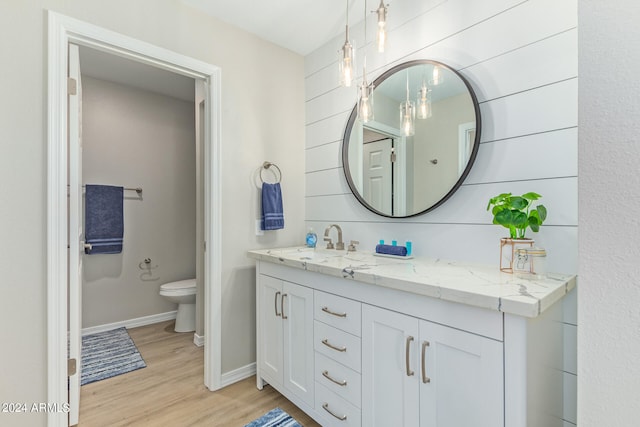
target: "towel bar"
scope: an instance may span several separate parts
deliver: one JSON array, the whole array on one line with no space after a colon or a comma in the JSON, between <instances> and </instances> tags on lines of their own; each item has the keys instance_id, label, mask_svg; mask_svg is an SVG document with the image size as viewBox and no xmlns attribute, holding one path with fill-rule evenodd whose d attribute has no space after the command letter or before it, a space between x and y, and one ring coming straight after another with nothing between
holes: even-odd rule
<instances>
[{"instance_id":1,"label":"towel bar","mask_svg":"<svg viewBox=\"0 0 640 427\"><path fill-rule=\"evenodd\" d=\"M123 187L123 190L132 191L136 191L137 194L142 194L143 190L141 187L131 188L127 187ZM85 186L86 185L82 185L83 189ZM67 187L70 187L68 184Z\"/></svg>"},{"instance_id":2,"label":"towel bar","mask_svg":"<svg viewBox=\"0 0 640 427\"><path fill-rule=\"evenodd\" d=\"M272 166L276 169L278 173L277 178L277 183L281 182L282 177L282 173L278 166L274 163L266 161L264 162L263 163L262 167L260 170L260 178L263 183L265 182L262 176L262 174L263 170L267 170L268 169Z\"/></svg>"}]
</instances>

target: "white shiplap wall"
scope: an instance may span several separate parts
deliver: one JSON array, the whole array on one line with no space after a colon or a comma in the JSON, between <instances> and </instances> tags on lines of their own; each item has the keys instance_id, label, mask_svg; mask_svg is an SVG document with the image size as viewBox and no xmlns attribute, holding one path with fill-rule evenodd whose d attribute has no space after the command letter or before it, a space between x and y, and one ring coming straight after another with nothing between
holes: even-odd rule
<instances>
[{"instance_id":1,"label":"white shiplap wall","mask_svg":"<svg viewBox=\"0 0 640 427\"><path fill-rule=\"evenodd\" d=\"M367 77L372 80L391 67L411 59L431 59L443 62L455 68L469 80L479 100L482 118L481 144L475 164L461 188L442 206L429 213L407 219L391 219L374 215L360 204L350 192L342 170L341 149L345 125L356 100L356 89L338 87L337 54L345 36L338 36L305 58L306 92L306 224L321 233L328 224L341 224L345 241L359 240L362 250L372 250L379 239L412 240L415 255L498 264L498 240L507 230L491 224L491 216L485 209L489 198L502 192L522 193L532 191L540 193L550 215L539 233L529 235L548 250L549 270L571 273L577 273L577 0L488 0L480 2L469 0L396 0L389 3L389 46L384 54L377 53L372 43L375 16L368 16ZM575 421L575 372L575 355L565 362L566 390L570 390L565 417L568 426ZM350 32L356 41L358 60L361 65L364 44L363 23L351 23ZM575 351L576 319L570 315L566 318L567 353ZM575 294L566 303L575 314Z\"/></svg>"}]
</instances>

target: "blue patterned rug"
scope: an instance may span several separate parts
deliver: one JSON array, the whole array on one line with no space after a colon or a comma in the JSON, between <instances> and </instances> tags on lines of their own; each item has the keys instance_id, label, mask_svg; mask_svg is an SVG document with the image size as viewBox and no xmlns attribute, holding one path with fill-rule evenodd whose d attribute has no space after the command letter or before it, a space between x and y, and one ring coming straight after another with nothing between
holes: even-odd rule
<instances>
[{"instance_id":1,"label":"blue patterned rug","mask_svg":"<svg viewBox=\"0 0 640 427\"><path fill-rule=\"evenodd\" d=\"M279 408L275 408L261 417L244 426L247 427L302 427L298 422L287 413Z\"/></svg>"},{"instance_id":2,"label":"blue patterned rug","mask_svg":"<svg viewBox=\"0 0 640 427\"><path fill-rule=\"evenodd\" d=\"M139 352L129 335L125 327L112 330L84 336L82 338L82 363L81 386L146 367L146 365Z\"/></svg>"}]
</instances>

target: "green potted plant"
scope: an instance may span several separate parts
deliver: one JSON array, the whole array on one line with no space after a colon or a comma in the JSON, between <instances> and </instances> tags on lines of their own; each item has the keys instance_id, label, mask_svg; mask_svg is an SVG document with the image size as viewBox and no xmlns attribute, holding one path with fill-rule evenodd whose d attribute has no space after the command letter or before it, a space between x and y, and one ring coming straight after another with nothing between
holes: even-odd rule
<instances>
[{"instance_id":1,"label":"green potted plant","mask_svg":"<svg viewBox=\"0 0 640 427\"><path fill-rule=\"evenodd\" d=\"M542 196L534 192L530 192L519 196L514 196L510 193L503 193L490 199L487 206L487 210L491 209L493 216L493 223L501 225L510 230L510 238L515 239L524 239L527 228L530 228L532 232L537 232L547 216L547 210L543 205L539 204L534 208L532 208L533 202L539 200Z\"/></svg>"},{"instance_id":2,"label":"green potted plant","mask_svg":"<svg viewBox=\"0 0 640 427\"><path fill-rule=\"evenodd\" d=\"M490 199L486 209L491 210L493 217L493 223L497 224L509 229L510 237L501 239L500 248L500 270L507 272L513 273L513 262L515 258L516 250L516 246L520 245L533 246L533 241L525 236L528 227L533 232L538 232L540 227L547 217L547 210L543 204L537 204L534 208L533 204L543 196L533 192L529 192L519 196L515 196L510 193L503 193ZM505 245L510 246L511 250L505 254L503 250Z\"/></svg>"}]
</instances>

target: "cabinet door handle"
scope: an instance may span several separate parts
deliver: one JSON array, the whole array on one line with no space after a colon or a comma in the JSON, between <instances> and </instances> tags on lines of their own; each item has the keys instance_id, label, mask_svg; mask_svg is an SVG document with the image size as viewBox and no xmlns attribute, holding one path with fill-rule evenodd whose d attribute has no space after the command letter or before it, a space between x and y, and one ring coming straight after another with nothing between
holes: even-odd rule
<instances>
[{"instance_id":1,"label":"cabinet door handle","mask_svg":"<svg viewBox=\"0 0 640 427\"><path fill-rule=\"evenodd\" d=\"M414 339L414 337L410 336L408 336L406 340L406 346L405 351L406 361L405 359L406 367L406 375L408 376L412 376L414 375L414 371L410 369L410 347L411 343Z\"/></svg>"},{"instance_id":2,"label":"cabinet door handle","mask_svg":"<svg viewBox=\"0 0 640 427\"><path fill-rule=\"evenodd\" d=\"M288 319L288 315L287 317L284 313L284 301L286 296L287 298L288 294L282 294L281 303L281 311L282 319L284 320Z\"/></svg>"},{"instance_id":3,"label":"cabinet door handle","mask_svg":"<svg viewBox=\"0 0 640 427\"><path fill-rule=\"evenodd\" d=\"M347 313L339 313L331 311L328 307L324 306L323 306L321 310L324 312L338 317L345 318L347 317Z\"/></svg>"},{"instance_id":4,"label":"cabinet door handle","mask_svg":"<svg viewBox=\"0 0 640 427\"><path fill-rule=\"evenodd\" d=\"M347 385L347 381L345 380L340 381L336 380L330 376L327 370L326 370L322 372L322 374L323 376L334 383L340 386L345 386Z\"/></svg>"},{"instance_id":5,"label":"cabinet door handle","mask_svg":"<svg viewBox=\"0 0 640 427\"><path fill-rule=\"evenodd\" d=\"M342 347L337 347L333 345L328 342L328 339L323 339L322 342L323 344L332 349L341 352L346 352L347 350L348 349L344 346Z\"/></svg>"},{"instance_id":6,"label":"cabinet door handle","mask_svg":"<svg viewBox=\"0 0 640 427\"><path fill-rule=\"evenodd\" d=\"M338 416L328 408L329 404L327 403L323 403L322 408L334 417L338 419L339 420L344 421L347 419L347 415Z\"/></svg>"},{"instance_id":7,"label":"cabinet door handle","mask_svg":"<svg viewBox=\"0 0 640 427\"><path fill-rule=\"evenodd\" d=\"M275 294L274 302L274 306L275 314L276 317L281 316L281 313L278 313L278 309L277 311L278 305L278 296L282 293L279 291L278 290Z\"/></svg>"},{"instance_id":8,"label":"cabinet door handle","mask_svg":"<svg viewBox=\"0 0 640 427\"><path fill-rule=\"evenodd\" d=\"M426 383L430 383L431 379L426 375L426 348L430 346L430 343L427 341L423 341L422 344L421 358L422 370L422 382L426 384Z\"/></svg>"}]
</instances>

